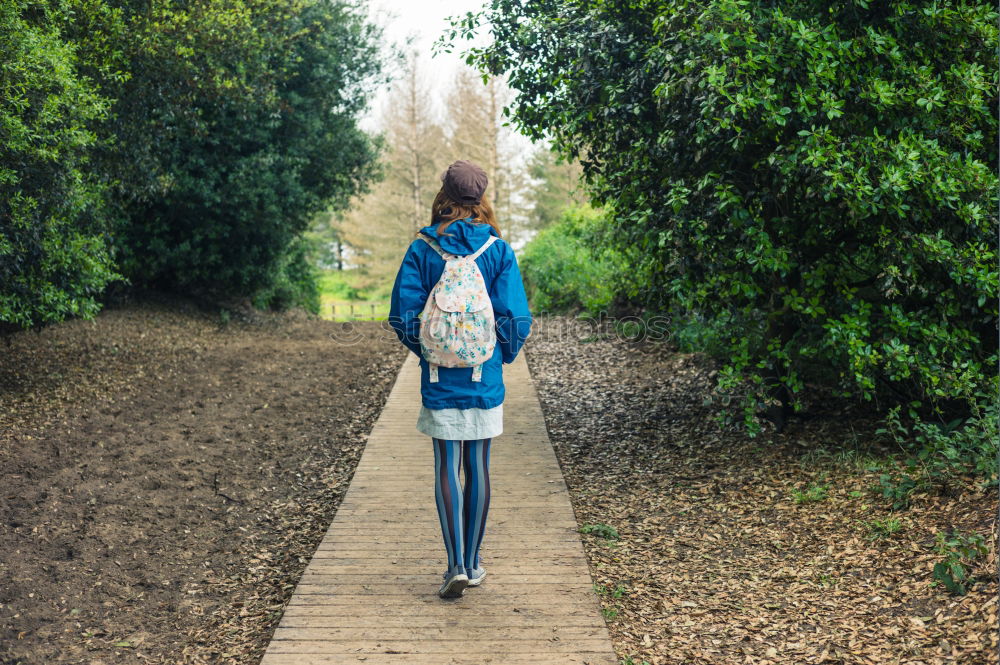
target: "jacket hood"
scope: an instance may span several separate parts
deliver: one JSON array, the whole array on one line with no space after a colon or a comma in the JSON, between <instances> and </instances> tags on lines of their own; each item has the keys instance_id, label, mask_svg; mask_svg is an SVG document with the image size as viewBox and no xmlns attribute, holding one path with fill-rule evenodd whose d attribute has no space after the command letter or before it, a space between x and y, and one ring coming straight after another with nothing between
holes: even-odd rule
<instances>
[{"instance_id":1,"label":"jacket hood","mask_svg":"<svg viewBox=\"0 0 1000 665\"><path fill-rule=\"evenodd\" d=\"M420 232L429 237L436 240L443 250L455 255L462 256L471 254L478 250L488 239L492 235L499 237L493 227L485 223L472 223L470 218L453 221L444 231L445 235L439 236L436 230L437 224L423 227Z\"/></svg>"}]
</instances>

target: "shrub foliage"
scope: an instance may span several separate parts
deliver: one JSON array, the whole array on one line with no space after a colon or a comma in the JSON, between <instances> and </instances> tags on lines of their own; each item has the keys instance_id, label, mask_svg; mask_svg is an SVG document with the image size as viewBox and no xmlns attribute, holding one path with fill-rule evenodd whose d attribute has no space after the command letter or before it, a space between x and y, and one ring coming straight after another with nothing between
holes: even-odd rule
<instances>
[{"instance_id":1,"label":"shrub foliage","mask_svg":"<svg viewBox=\"0 0 1000 665\"><path fill-rule=\"evenodd\" d=\"M573 208L565 211L555 223L539 232L525 248L521 260L522 273L533 310L542 313L561 313L579 310L590 315L598 315L609 310L616 292L614 285L620 260L614 250L605 250L600 243L599 230L606 222L599 212L589 208Z\"/></svg>"},{"instance_id":2,"label":"shrub foliage","mask_svg":"<svg viewBox=\"0 0 1000 665\"><path fill-rule=\"evenodd\" d=\"M60 33L59 26L70 19L83 3L35 3L19 0L0 4L0 175L0 329L24 328L55 321L74 315L89 316L99 309L99 296L106 284L118 276L114 268L105 203L106 185L90 166L91 156L99 138L91 129L92 124L107 117L112 100L79 71L82 58L75 44ZM91 52L90 66L114 77L121 55L109 50ZM106 31L112 35L121 29L120 17L110 11L105 14Z\"/></svg>"},{"instance_id":3,"label":"shrub foliage","mask_svg":"<svg viewBox=\"0 0 1000 665\"><path fill-rule=\"evenodd\" d=\"M494 0L486 11L457 20L453 37L468 37L488 23L495 39L491 46L470 48L466 57L488 74L506 74L519 95L509 110L514 121L533 138L551 137L567 155L581 158L594 202L612 209L613 238L631 252L646 306L710 324L722 320L745 333L723 339L719 389L741 393L745 423L756 432L755 410L778 401L783 417L799 407L808 368L826 366L841 394L919 405L924 414L968 413L971 402L996 396L998 297L997 250L997 13L994 3L941 0L935 3L855 0L754 3L737 0L553 0L535 3Z\"/></svg>"},{"instance_id":4,"label":"shrub foliage","mask_svg":"<svg viewBox=\"0 0 1000 665\"><path fill-rule=\"evenodd\" d=\"M111 280L124 277L133 284L213 297L249 296L262 305L301 304L314 307L315 277L303 267L297 241L315 212L341 208L370 181L379 145L356 125L373 86L381 82L383 60L378 29L367 21L363 8L348 0L200 0L191 3L88 0L36 3L15 0L0 7L0 53L2 59L0 115L0 327L27 327L98 311L102 291Z\"/></svg>"},{"instance_id":5,"label":"shrub foliage","mask_svg":"<svg viewBox=\"0 0 1000 665\"><path fill-rule=\"evenodd\" d=\"M153 172L159 185L156 194L127 207L123 233L124 247L123 267L132 280L177 290L226 294L249 294L268 288L280 277L285 255L317 211L343 206L367 181L376 153L375 145L356 125L356 116L365 108L367 87L378 75L380 63L374 29L347 1L255 0L251 3L211 0L180 10L166 3L134 31L141 38L135 75L120 92L131 108L128 119L116 128L121 137L141 135L155 138L161 127L170 131L144 152L152 155ZM150 87L161 91L160 97L137 102Z\"/></svg>"}]
</instances>

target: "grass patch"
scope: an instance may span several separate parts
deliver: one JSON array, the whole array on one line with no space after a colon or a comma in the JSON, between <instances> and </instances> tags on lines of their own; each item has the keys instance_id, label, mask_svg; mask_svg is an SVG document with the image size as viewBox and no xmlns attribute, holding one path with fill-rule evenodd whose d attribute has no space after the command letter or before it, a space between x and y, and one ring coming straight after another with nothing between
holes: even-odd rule
<instances>
[{"instance_id":1,"label":"grass patch","mask_svg":"<svg viewBox=\"0 0 1000 665\"><path fill-rule=\"evenodd\" d=\"M616 540L620 539L620 535L615 528L606 524L599 523L595 524L586 524L579 528L579 533L593 535L610 540Z\"/></svg>"},{"instance_id":2,"label":"grass patch","mask_svg":"<svg viewBox=\"0 0 1000 665\"><path fill-rule=\"evenodd\" d=\"M835 450L823 447L819 447L803 453L799 460L805 466L837 469L852 472L876 472L888 468L894 464L892 458L883 454L877 454L858 447Z\"/></svg>"},{"instance_id":3,"label":"grass patch","mask_svg":"<svg viewBox=\"0 0 1000 665\"><path fill-rule=\"evenodd\" d=\"M795 504L799 505L809 503L813 503L822 501L828 498L829 485L816 483L812 483L809 487L804 490L792 489L791 496Z\"/></svg>"},{"instance_id":4,"label":"grass patch","mask_svg":"<svg viewBox=\"0 0 1000 665\"><path fill-rule=\"evenodd\" d=\"M620 660L620 665L650 665L648 661L644 660L640 661L636 661L632 656L628 656Z\"/></svg>"},{"instance_id":5,"label":"grass patch","mask_svg":"<svg viewBox=\"0 0 1000 665\"><path fill-rule=\"evenodd\" d=\"M383 320L388 317L392 284L373 283L369 276L363 274L356 270L328 270L319 272L318 282L320 295L320 313L323 318L339 320Z\"/></svg>"},{"instance_id":6,"label":"grass patch","mask_svg":"<svg viewBox=\"0 0 1000 665\"><path fill-rule=\"evenodd\" d=\"M594 583L593 586L594 591L599 595L615 599L621 598L627 591L627 586L619 584L613 590L607 585Z\"/></svg>"},{"instance_id":7,"label":"grass patch","mask_svg":"<svg viewBox=\"0 0 1000 665\"><path fill-rule=\"evenodd\" d=\"M889 538L903 529L903 525L900 519L893 517L882 519L874 519L862 522L868 540L872 541Z\"/></svg>"}]
</instances>

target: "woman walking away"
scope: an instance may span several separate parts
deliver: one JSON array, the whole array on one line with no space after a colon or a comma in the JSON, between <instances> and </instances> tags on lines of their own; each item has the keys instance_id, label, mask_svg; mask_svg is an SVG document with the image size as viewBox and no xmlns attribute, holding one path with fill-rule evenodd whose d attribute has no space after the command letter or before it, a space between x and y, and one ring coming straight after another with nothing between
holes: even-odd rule
<instances>
[{"instance_id":1,"label":"woman walking away","mask_svg":"<svg viewBox=\"0 0 1000 665\"><path fill-rule=\"evenodd\" d=\"M431 225L421 229L405 254L392 290L389 320L401 342L420 357L422 406L416 428L432 438L435 464L435 497L449 565L438 593L441 598L461 597L466 586L479 586L486 574L479 556L490 500L489 464L491 439L502 433L504 390L501 365L513 362L529 334L532 321L514 250L504 241L485 193L488 175L475 164L462 160L452 163L442 176L443 185L432 203ZM464 470L464 488L459 482L459 465Z\"/></svg>"}]
</instances>

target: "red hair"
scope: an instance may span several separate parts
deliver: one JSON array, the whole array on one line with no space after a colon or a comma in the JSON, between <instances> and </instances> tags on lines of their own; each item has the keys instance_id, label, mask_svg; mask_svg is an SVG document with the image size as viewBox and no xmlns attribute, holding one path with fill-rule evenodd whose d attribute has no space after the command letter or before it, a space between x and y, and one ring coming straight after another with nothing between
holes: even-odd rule
<instances>
[{"instance_id":1,"label":"red hair","mask_svg":"<svg viewBox=\"0 0 1000 665\"><path fill-rule=\"evenodd\" d=\"M437 231L438 235L450 235L443 232L452 222L461 219L472 218L473 222L489 224L495 231L501 237L501 232L491 205L485 193L481 198L480 204L471 206L467 205L457 204L446 195L443 187L435 197L431 207L431 224L438 223Z\"/></svg>"}]
</instances>

